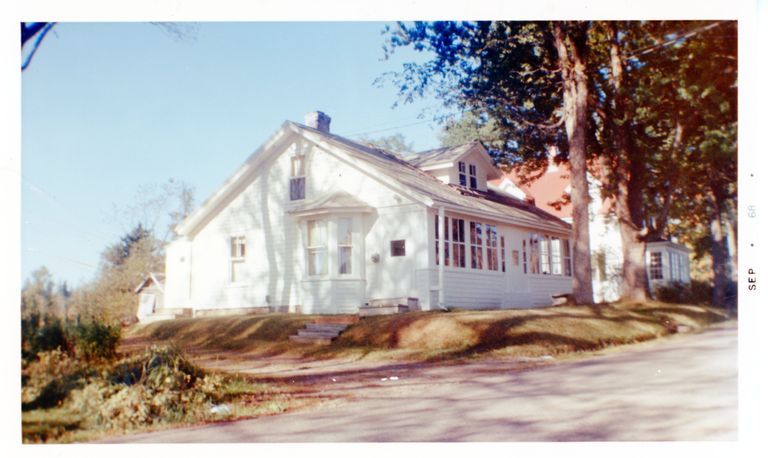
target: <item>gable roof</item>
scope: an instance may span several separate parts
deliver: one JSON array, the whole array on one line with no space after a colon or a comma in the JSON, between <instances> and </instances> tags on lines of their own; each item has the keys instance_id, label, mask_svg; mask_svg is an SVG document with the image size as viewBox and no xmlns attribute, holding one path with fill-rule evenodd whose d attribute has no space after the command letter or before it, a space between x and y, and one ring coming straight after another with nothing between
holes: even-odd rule
<instances>
[{"instance_id":1,"label":"gable roof","mask_svg":"<svg viewBox=\"0 0 768 458\"><path fill-rule=\"evenodd\" d=\"M154 283L160 290L160 291L164 292L164 286L163 282L165 278L165 274L161 273L157 273L151 272L145 278L134 290L135 294L137 294L151 283Z\"/></svg>"},{"instance_id":2,"label":"gable roof","mask_svg":"<svg viewBox=\"0 0 768 458\"><path fill-rule=\"evenodd\" d=\"M193 235L238 195L252 181L263 162L276 153L291 140L300 137L312 142L323 151L347 163L400 194L415 202L431 208L444 207L449 210L538 229L543 229L564 233L570 231L571 226L558 218L540 211L534 206L514 197L506 197L492 191L484 192L469 190L446 184L397 155L382 149L367 146L337 135L292 122L286 121L276 133L263 145L257 149L224 185L197 210L176 227L179 235ZM476 143L468 145L467 153Z\"/></svg>"},{"instance_id":3,"label":"gable roof","mask_svg":"<svg viewBox=\"0 0 768 458\"><path fill-rule=\"evenodd\" d=\"M499 178L503 175L494 164L484 145L479 141L475 141L470 143L434 149L414 154L404 158L411 164L423 170L427 170L451 166L470 154L475 151L479 152L488 168L489 174L489 178Z\"/></svg>"}]
</instances>

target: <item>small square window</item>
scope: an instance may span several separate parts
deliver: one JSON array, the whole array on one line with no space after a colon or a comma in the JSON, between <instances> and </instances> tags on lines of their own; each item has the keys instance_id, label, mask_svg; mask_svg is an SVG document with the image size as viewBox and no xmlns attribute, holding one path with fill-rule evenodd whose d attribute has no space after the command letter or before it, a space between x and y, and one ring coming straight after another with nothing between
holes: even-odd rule
<instances>
[{"instance_id":1,"label":"small square window","mask_svg":"<svg viewBox=\"0 0 768 458\"><path fill-rule=\"evenodd\" d=\"M405 240L395 240L390 242L391 247L391 256L396 257L405 256L406 254Z\"/></svg>"}]
</instances>

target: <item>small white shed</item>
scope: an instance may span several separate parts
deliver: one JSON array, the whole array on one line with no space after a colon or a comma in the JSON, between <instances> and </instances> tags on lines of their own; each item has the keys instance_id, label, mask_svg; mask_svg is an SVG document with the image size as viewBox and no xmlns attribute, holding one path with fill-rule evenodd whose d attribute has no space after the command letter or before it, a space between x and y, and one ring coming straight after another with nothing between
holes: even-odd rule
<instances>
[{"instance_id":1,"label":"small white shed","mask_svg":"<svg viewBox=\"0 0 768 458\"><path fill-rule=\"evenodd\" d=\"M157 310L163 308L164 284L164 274L156 273L151 273L136 287L135 292L139 297L137 311L136 315L139 321L142 322Z\"/></svg>"}]
</instances>

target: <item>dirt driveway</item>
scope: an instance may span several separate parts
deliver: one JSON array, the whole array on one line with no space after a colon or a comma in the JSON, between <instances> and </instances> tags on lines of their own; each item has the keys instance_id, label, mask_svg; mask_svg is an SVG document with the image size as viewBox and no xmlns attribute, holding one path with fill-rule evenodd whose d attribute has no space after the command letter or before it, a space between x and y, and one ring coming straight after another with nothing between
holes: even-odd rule
<instances>
[{"instance_id":1,"label":"dirt driveway","mask_svg":"<svg viewBox=\"0 0 768 458\"><path fill-rule=\"evenodd\" d=\"M736 440L737 428L737 340L735 322L696 334L679 336L606 352L593 357L544 364L509 360L485 360L456 365L358 364L351 362L334 367L312 367L272 374L340 398L316 409L263 418L114 438L110 442L351 442L466 441L596 441ZM267 372L266 368L254 368L258 372Z\"/></svg>"}]
</instances>

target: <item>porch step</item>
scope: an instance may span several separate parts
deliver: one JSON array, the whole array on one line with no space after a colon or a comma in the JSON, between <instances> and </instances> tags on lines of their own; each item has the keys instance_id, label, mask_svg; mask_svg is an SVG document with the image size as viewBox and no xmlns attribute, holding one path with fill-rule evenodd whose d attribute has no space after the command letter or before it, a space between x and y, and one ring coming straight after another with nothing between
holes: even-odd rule
<instances>
[{"instance_id":1,"label":"porch step","mask_svg":"<svg viewBox=\"0 0 768 458\"><path fill-rule=\"evenodd\" d=\"M152 314L142 318L140 321L142 323L149 323L161 321L170 320L178 318L187 318L192 317L192 308L168 308L166 309L161 309L157 310Z\"/></svg>"},{"instance_id":2,"label":"porch step","mask_svg":"<svg viewBox=\"0 0 768 458\"><path fill-rule=\"evenodd\" d=\"M300 329L297 334L289 337L291 341L319 344L324 345L328 345L344 331L349 325L342 323L308 323L304 329Z\"/></svg>"}]
</instances>

